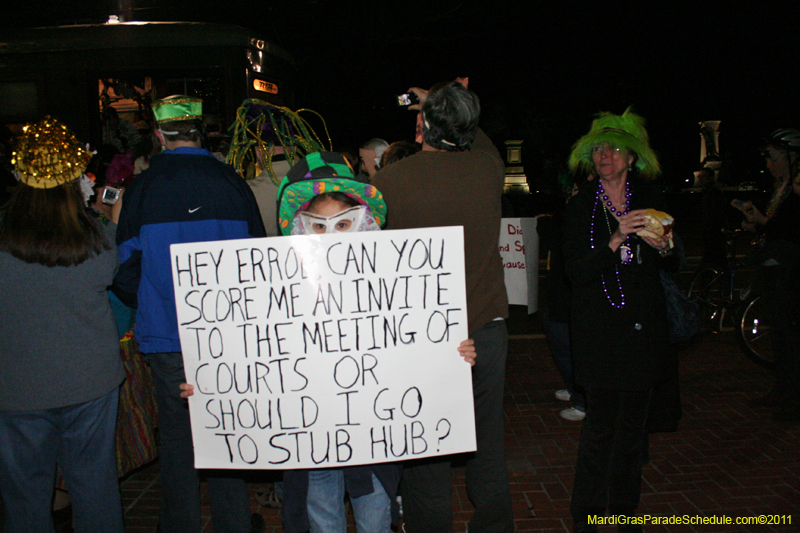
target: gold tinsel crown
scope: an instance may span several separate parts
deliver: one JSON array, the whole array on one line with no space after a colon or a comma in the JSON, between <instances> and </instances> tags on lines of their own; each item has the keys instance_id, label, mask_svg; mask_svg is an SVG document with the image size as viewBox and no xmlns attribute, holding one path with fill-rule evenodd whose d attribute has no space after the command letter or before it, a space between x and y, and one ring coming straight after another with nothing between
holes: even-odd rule
<instances>
[{"instance_id":1,"label":"gold tinsel crown","mask_svg":"<svg viewBox=\"0 0 800 533\"><path fill-rule=\"evenodd\" d=\"M80 144L70 130L56 119L48 116L36 123L24 125L22 133L17 139L16 147L12 154L12 161L18 178L22 183L36 188L49 189L71 181L81 176L92 156Z\"/></svg>"}]
</instances>

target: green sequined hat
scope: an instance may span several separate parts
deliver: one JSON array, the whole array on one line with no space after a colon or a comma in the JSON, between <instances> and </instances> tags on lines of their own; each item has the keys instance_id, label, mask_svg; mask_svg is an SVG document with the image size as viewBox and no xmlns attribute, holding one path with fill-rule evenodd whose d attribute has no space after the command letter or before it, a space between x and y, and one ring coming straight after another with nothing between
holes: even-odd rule
<instances>
[{"instance_id":1,"label":"green sequined hat","mask_svg":"<svg viewBox=\"0 0 800 533\"><path fill-rule=\"evenodd\" d=\"M175 95L153 102L151 107L158 123L188 120L202 120L202 99L183 95Z\"/></svg>"},{"instance_id":2,"label":"green sequined hat","mask_svg":"<svg viewBox=\"0 0 800 533\"><path fill-rule=\"evenodd\" d=\"M627 149L635 154L636 158L634 164L643 177L654 177L660 175L660 166L655 152L650 148L648 134L644 126L644 118L634 113L629 106L621 116L608 112L601 112L593 122L589 132L578 140L573 147L568 163L571 170L581 170L587 173L591 173L595 171L592 153L592 148L598 144L607 143Z\"/></svg>"},{"instance_id":3,"label":"green sequined hat","mask_svg":"<svg viewBox=\"0 0 800 533\"><path fill-rule=\"evenodd\" d=\"M303 210L314 196L328 192L342 192L352 197L368 207L377 224L382 227L386 220L387 207L382 194L377 188L367 183L356 181L352 170L342 155L335 152L315 152L298 161L289 171L281 183L278 194L278 226L283 235L291 235L291 226L297 212Z\"/></svg>"}]
</instances>

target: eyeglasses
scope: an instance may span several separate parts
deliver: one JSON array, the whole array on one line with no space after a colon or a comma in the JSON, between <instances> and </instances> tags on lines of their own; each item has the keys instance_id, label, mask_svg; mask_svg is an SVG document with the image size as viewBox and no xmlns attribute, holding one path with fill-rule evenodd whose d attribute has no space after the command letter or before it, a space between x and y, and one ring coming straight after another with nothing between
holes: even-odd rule
<instances>
[{"instance_id":1,"label":"eyeglasses","mask_svg":"<svg viewBox=\"0 0 800 533\"><path fill-rule=\"evenodd\" d=\"M625 149L608 143L604 143L596 145L591 148L591 153L593 156L597 155L601 155L602 153L609 152L613 154L618 154L622 153Z\"/></svg>"}]
</instances>

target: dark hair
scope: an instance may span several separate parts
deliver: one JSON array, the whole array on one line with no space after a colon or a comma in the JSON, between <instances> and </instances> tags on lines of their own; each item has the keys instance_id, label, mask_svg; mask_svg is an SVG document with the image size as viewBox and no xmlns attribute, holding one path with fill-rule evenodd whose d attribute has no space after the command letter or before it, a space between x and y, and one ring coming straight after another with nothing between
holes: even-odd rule
<instances>
[{"instance_id":1,"label":"dark hair","mask_svg":"<svg viewBox=\"0 0 800 533\"><path fill-rule=\"evenodd\" d=\"M451 82L443 87L430 92L422 108L423 130L423 136L425 143L434 148L449 151L464 151L469 149L474 139L477 130L480 113L480 105L477 95L458 82Z\"/></svg>"},{"instance_id":2,"label":"dark hair","mask_svg":"<svg viewBox=\"0 0 800 533\"><path fill-rule=\"evenodd\" d=\"M48 189L40 189L20 184L16 188L5 208L0 226L0 249L28 263L38 263L49 267L78 265L95 255L112 248L97 223L89 216L84 208L82 195L75 181Z\"/></svg>"},{"instance_id":3,"label":"dark hair","mask_svg":"<svg viewBox=\"0 0 800 533\"><path fill-rule=\"evenodd\" d=\"M163 132L166 141L175 141L198 142L203 143L205 136L205 127L202 120L192 119L194 120L186 120L163 122L158 124L158 128ZM175 134L171 134L168 132L175 132Z\"/></svg>"},{"instance_id":4,"label":"dark hair","mask_svg":"<svg viewBox=\"0 0 800 533\"><path fill-rule=\"evenodd\" d=\"M388 165L395 162L410 156L420 151L420 149L416 144L405 141L398 141L389 145L389 146L383 154L380 163L380 168L384 168Z\"/></svg>"},{"instance_id":5,"label":"dark hair","mask_svg":"<svg viewBox=\"0 0 800 533\"><path fill-rule=\"evenodd\" d=\"M363 205L359 200L343 192L337 191L333 191L331 192L321 193L312 198L305 209L309 211L318 206L328 201L333 201L345 204L351 207L355 207Z\"/></svg>"}]
</instances>

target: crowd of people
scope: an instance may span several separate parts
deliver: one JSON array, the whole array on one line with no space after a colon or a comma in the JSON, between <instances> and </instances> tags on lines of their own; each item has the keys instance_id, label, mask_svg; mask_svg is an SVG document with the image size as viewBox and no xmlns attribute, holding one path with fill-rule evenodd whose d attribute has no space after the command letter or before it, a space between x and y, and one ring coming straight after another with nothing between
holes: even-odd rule
<instances>
[{"instance_id":1,"label":"crowd of people","mask_svg":"<svg viewBox=\"0 0 800 533\"><path fill-rule=\"evenodd\" d=\"M513 532L514 521L505 455L502 400L505 380L508 303L498 245L505 166L496 148L479 127L480 103L465 77L425 89L410 89L418 98L415 143L371 140L361 145L359 165L327 149L296 115L261 101L247 100L240 108L227 164L207 150L201 99L186 95L153 102L154 134L164 151L111 159L126 177L112 183L125 191L104 204L105 185L85 179L91 157L64 125L51 117L25 127L13 157L19 184L0 215L0 282L3 343L0 347L0 488L6 509L6 532L52 531L51 505L57 467L70 493L76 532L123 532L116 450L120 384L127 375L120 353L120 339L129 328L131 308L138 350L149 367L158 414L161 493L159 532L200 532L200 478L195 466L187 398L195 391L185 380L168 247L176 243L463 225L469 337L455 354L471 365L477 450L465 456L467 493L476 510L468 523L470 532ZM645 234L648 209L664 210L664 198L653 180L661 171L642 118L629 109L622 114L601 113L574 146L568 162L573 173L590 177L570 193L563 218L539 228L558 265L544 319L550 345L566 384L559 397L575 403L562 417L583 421L571 505L575 532L598 531L592 516L636 516L649 430L676 425L680 410L677 386L677 354L670 342L662 273L678 268L672 233ZM402 498L404 531L439 533L453 530L452 456L341 468L284 471L280 490L285 531L346 532L344 493L349 495L359 533L387 532L399 522L398 493ZM748 229L763 229L758 266L763 293L770 303L779 373L775 391L760 401L799 413L797 343L798 222L800 133L783 129L763 144L768 167L777 180L775 193L764 213L753 207L744 212ZM213 527L217 533L252 532L246 481L237 471L206 471ZM619 531L642 531L633 519L620 521ZM109 120L119 131L119 118L110 112ZM321 192L323 184L334 184L336 192Z\"/></svg>"}]
</instances>

